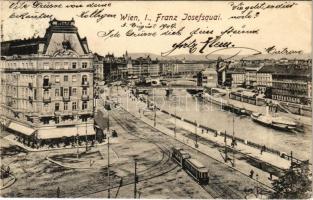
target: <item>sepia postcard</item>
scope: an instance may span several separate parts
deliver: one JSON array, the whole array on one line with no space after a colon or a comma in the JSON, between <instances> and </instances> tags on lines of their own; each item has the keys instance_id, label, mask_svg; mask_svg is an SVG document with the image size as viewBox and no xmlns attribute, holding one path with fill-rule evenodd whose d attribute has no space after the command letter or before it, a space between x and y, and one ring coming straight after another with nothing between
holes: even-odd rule
<instances>
[{"instance_id":1,"label":"sepia postcard","mask_svg":"<svg viewBox=\"0 0 313 200\"><path fill-rule=\"evenodd\" d=\"M0 152L1 156L0 198L51 198L188 199L312 199L312 1L122 1L4 0L0 3L1 36L0 85Z\"/></svg>"}]
</instances>

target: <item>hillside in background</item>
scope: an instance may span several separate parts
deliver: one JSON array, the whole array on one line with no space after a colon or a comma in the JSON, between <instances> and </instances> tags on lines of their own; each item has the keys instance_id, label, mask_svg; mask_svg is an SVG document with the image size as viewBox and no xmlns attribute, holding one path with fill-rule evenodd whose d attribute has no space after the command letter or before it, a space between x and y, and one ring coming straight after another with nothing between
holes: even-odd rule
<instances>
[{"instance_id":1,"label":"hillside in background","mask_svg":"<svg viewBox=\"0 0 313 200\"><path fill-rule=\"evenodd\" d=\"M205 55L184 54L163 57L159 55L151 53L129 53L130 56L134 59L141 57L145 57L149 55L151 59L155 60L156 58L160 60L174 60L176 59L181 60L185 59L186 60L193 60L197 61L208 60L215 60L219 58L217 57L220 57L225 58L230 56L228 55L222 55L218 54L214 55L211 55L206 58ZM256 60L261 59L259 60L268 59L273 59L277 60L282 58L293 59L309 59L312 57L311 54L305 53L306 54L296 55L278 55L262 54L248 57L243 55L237 56L234 59L239 60L243 58L251 60Z\"/></svg>"}]
</instances>

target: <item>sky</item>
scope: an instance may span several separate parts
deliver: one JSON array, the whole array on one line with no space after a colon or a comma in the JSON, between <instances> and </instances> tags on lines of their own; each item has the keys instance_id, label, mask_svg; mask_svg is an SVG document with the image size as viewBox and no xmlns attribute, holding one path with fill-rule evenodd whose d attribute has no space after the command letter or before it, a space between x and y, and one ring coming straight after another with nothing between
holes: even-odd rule
<instances>
[{"instance_id":1,"label":"sky","mask_svg":"<svg viewBox=\"0 0 313 200\"><path fill-rule=\"evenodd\" d=\"M237 20L228 18L233 15L241 15L240 11L233 11L230 2L221 1L215 2L202 1L198 2L177 1L173 2L161 1L163 2L151 1L111 2L111 6L103 9L105 10L101 13L116 14L116 19L106 18L97 23L95 18L82 18L78 16L81 12L89 10L90 13L97 8L81 8L71 9L67 8L47 9L32 9L34 8L12 10L7 7L13 2L6 1L1 1L1 21L3 25L3 30L4 40L27 38L34 36L43 36L48 25L49 19L23 19L25 20L9 18L12 13L20 14L25 12L39 14L43 12L47 14L51 14L56 18L60 20L69 20L73 17L81 37L87 37L89 48L94 52L105 54L109 52L118 55L122 55L125 51L137 53L150 52L158 55L162 52L170 50L173 44L181 41L189 35L189 32L197 28L214 30L215 35L228 28L233 26L239 29L245 25L245 29L259 29L259 34L253 35L246 34L242 35L233 35L225 38L225 40L230 40L238 46L251 47L261 50L274 45L279 49L287 48L291 50L301 50L306 53L311 53L312 17L312 1L297 2L297 5L289 9L274 9L253 11L253 14L259 12L258 17L251 19L245 19ZM221 15L221 20L212 20L200 22L192 21L176 21L177 30L185 26L183 34L179 36L167 36L145 37L132 38L124 35L128 28L120 28L124 22L120 20L120 14L126 14L137 15L142 23L148 23L143 20L146 14L153 22L159 13L164 16L171 15L173 16L177 15L179 19L183 18L186 13L193 15ZM107 32L112 29L120 31L120 37L105 39L97 36L99 31ZM197 42L205 41L208 35L196 35ZM183 49L173 52L173 55L189 53L187 49ZM157 27L163 23L171 24L175 21L164 21L157 23ZM245 6L252 6L258 2L245 2ZM62 3L62 5L74 3L72 2L62 2L54 1L54 4ZM91 2L85 1L81 3L85 6ZM273 2L273 4L285 3L284 2ZM93 1L97 3L102 3L99 1Z\"/></svg>"}]
</instances>

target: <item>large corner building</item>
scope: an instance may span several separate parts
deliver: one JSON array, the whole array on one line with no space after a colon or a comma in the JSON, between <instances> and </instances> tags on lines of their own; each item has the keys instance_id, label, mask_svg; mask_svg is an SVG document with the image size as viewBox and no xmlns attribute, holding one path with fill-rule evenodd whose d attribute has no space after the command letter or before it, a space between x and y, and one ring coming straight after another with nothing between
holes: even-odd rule
<instances>
[{"instance_id":1,"label":"large corner building","mask_svg":"<svg viewBox=\"0 0 313 200\"><path fill-rule=\"evenodd\" d=\"M93 96L93 55L89 50L86 38L81 38L76 27L73 19L69 21L59 21L55 19L50 22L44 37L14 40L1 42L1 123L10 130L15 132L20 136L24 138L41 140L57 138L77 136L92 137L95 133L93 126L94 122L93 114L94 109Z\"/></svg>"}]
</instances>

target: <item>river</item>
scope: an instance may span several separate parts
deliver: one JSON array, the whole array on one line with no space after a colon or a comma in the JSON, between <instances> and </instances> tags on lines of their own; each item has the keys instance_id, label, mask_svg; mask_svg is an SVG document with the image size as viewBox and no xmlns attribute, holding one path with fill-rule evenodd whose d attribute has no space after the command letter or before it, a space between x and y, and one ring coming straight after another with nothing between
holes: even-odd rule
<instances>
[{"instance_id":1,"label":"river","mask_svg":"<svg viewBox=\"0 0 313 200\"><path fill-rule=\"evenodd\" d=\"M221 110L219 106L211 103L205 102L193 97L184 90L174 90L172 97L165 97L165 90L154 89L154 95L149 96L150 99L157 103L157 106L165 110L175 113L175 109L178 116L179 115L186 119L192 120L217 130L226 131L231 135L234 127L235 136L260 144L263 144L274 149L290 154L290 151L293 151L293 155L297 158L302 159L311 159L311 129L307 127L303 133L293 133L277 130L260 125L252 121L250 117L246 116L238 116L229 112Z\"/></svg>"}]
</instances>

